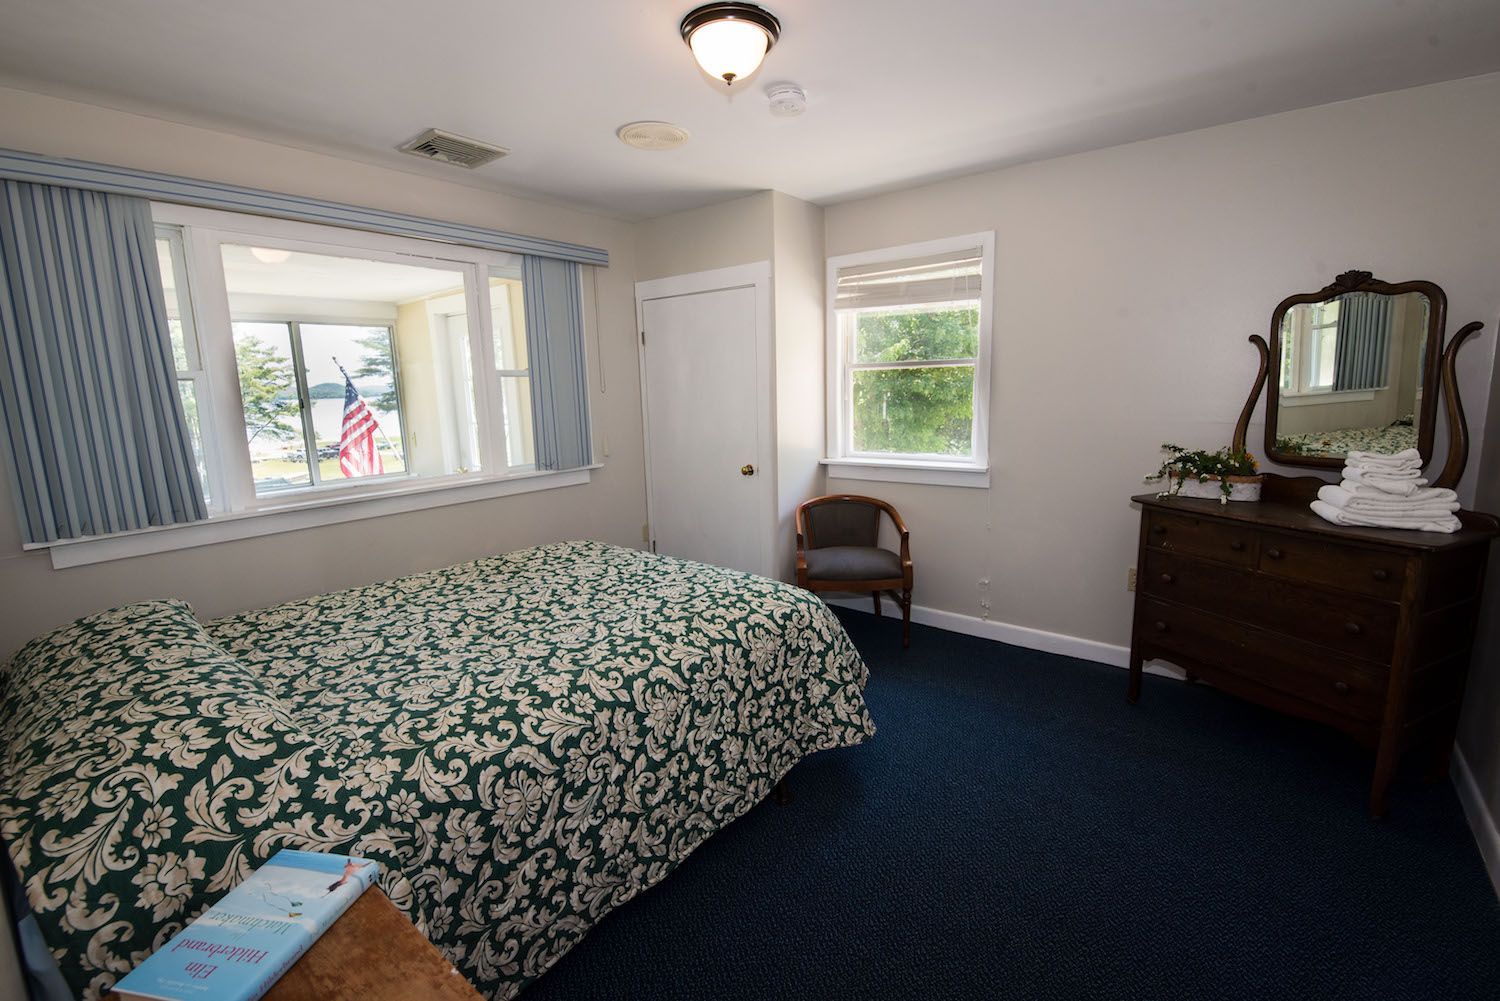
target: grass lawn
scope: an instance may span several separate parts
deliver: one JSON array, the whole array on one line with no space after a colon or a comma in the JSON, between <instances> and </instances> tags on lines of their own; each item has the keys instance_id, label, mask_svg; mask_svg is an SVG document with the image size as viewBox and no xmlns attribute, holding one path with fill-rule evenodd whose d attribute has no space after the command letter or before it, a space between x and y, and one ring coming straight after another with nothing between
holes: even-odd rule
<instances>
[{"instance_id":1,"label":"grass lawn","mask_svg":"<svg viewBox=\"0 0 1500 1001\"><path fill-rule=\"evenodd\" d=\"M282 479L294 484L306 484L308 480L307 464L283 459L260 459L252 462L252 472L255 480ZM319 471L322 481L326 483L344 479L336 457L319 461ZM381 456L386 474L403 472L405 468L401 458L383 450Z\"/></svg>"}]
</instances>

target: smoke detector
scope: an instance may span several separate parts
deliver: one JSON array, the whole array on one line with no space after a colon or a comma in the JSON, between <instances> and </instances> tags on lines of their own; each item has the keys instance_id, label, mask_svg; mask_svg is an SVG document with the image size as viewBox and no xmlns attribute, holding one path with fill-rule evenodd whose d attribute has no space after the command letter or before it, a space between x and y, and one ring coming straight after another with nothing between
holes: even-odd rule
<instances>
[{"instance_id":1,"label":"smoke detector","mask_svg":"<svg viewBox=\"0 0 1500 1001\"><path fill-rule=\"evenodd\" d=\"M430 128L397 148L402 151L417 156L469 169L473 169L508 155L510 151L505 148L435 128Z\"/></svg>"},{"instance_id":2,"label":"smoke detector","mask_svg":"<svg viewBox=\"0 0 1500 1001\"><path fill-rule=\"evenodd\" d=\"M807 105L805 92L797 85L790 83L778 83L767 86L766 91L772 115L780 117L795 117L805 112Z\"/></svg>"},{"instance_id":3,"label":"smoke detector","mask_svg":"<svg viewBox=\"0 0 1500 1001\"><path fill-rule=\"evenodd\" d=\"M623 143L634 148L651 151L658 151L674 149L684 144L689 139L689 133L680 127L667 122L655 121L638 121L625 124L617 129L616 135Z\"/></svg>"}]
</instances>

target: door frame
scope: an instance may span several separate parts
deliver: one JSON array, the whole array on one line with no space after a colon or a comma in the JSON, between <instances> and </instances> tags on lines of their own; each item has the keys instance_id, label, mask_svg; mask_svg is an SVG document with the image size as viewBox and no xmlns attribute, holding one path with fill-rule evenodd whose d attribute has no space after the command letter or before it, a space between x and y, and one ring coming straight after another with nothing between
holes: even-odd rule
<instances>
[{"instance_id":1,"label":"door frame","mask_svg":"<svg viewBox=\"0 0 1500 1001\"><path fill-rule=\"evenodd\" d=\"M753 572L776 579L776 479L774 430L772 272L770 260L640 282L635 285L637 344L644 443L648 544L655 544L655 507L651 454L651 438L648 395L650 391L646 362L647 338L644 316L645 305L648 301L752 287L755 294L755 396L757 408L755 461L760 485L758 492L760 523L755 529L760 537L761 566Z\"/></svg>"}]
</instances>

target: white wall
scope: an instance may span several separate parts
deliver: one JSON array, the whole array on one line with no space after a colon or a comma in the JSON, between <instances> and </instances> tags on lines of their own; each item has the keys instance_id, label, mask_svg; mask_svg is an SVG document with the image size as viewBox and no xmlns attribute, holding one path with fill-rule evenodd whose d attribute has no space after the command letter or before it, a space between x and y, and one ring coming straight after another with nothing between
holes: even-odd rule
<instances>
[{"instance_id":1,"label":"white wall","mask_svg":"<svg viewBox=\"0 0 1500 1001\"><path fill-rule=\"evenodd\" d=\"M606 248L612 265L598 271L598 315L588 317L596 454L604 464L590 484L58 571L44 552L22 553L8 489L0 497L0 658L34 635L93 610L152 596L186 597L201 616L209 617L548 541L584 537L639 546L645 517L643 458L633 312L635 230L626 223L416 175L220 133L14 90L0 89L0 145L248 185L504 229Z\"/></svg>"},{"instance_id":2,"label":"white wall","mask_svg":"<svg viewBox=\"0 0 1500 1001\"><path fill-rule=\"evenodd\" d=\"M776 561L777 575L790 581L794 576L794 511L798 503L822 491L825 411L823 404L824 382L823 209L780 192L764 191L707 207L664 216L638 224L636 264L640 281L666 278L769 260L772 265L776 469L761 472L775 477L777 502Z\"/></svg>"},{"instance_id":3,"label":"white wall","mask_svg":"<svg viewBox=\"0 0 1500 1001\"><path fill-rule=\"evenodd\" d=\"M795 580L795 508L803 501L823 493L825 479L820 461L824 457L826 414L824 403L826 354L824 281L823 208L778 192L773 192L773 279L774 283L778 524L777 548L779 575L786 580Z\"/></svg>"},{"instance_id":4,"label":"white wall","mask_svg":"<svg viewBox=\"0 0 1500 1001\"><path fill-rule=\"evenodd\" d=\"M1488 863L1492 881L1500 894L1500 789L1500 544L1492 548L1485 596L1458 737L1463 763L1472 779L1474 800L1465 802ZM1480 464L1475 507L1486 512L1500 513L1500 355L1497 355L1482 448L1471 454L1471 462ZM1494 315L1486 320L1486 333L1493 337L1497 324Z\"/></svg>"},{"instance_id":5,"label":"white wall","mask_svg":"<svg viewBox=\"0 0 1500 1001\"><path fill-rule=\"evenodd\" d=\"M762 191L726 202L660 217L636 225L635 280L646 281L771 260L773 252L772 192Z\"/></svg>"},{"instance_id":6,"label":"white wall","mask_svg":"<svg viewBox=\"0 0 1500 1001\"><path fill-rule=\"evenodd\" d=\"M1140 477L1157 465L1162 441L1207 446L1226 444L1256 367L1247 335L1267 332L1274 305L1291 291L1316 290L1344 269L1364 268L1387 280L1431 279L1449 293L1451 328L1476 317L1491 327L1464 351L1462 381L1475 431L1483 430L1500 297L1494 262L1500 259L1500 203L1494 182L1500 154L1500 76L1490 76L1311 109L962 178L830 207L825 211L827 254L843 254L994 228L997 241L997 300L990 436L993 485L988 490L829 480L829 490L865 488L895 502L911 527L917 604L980 616L980 578L990 578L993 619L1112 644L1127 644L1131 604L1125 586L1127 566L1134 562L1138 514L1127 498L1147 490ZM1471 471L1462 492L1472 499L1476 480ZM1259 453L1262 429L1255 426L1250 448Z\"/></svg>"},{"instance_id":7,"label":"white wall","mask_svg":"<svg viewBox=\"0 0 1500 1001\"><path fill-rule=\"evenodd\" d=\"M829 490L866 487L896 503L911 527L918 604L979 616L980 578L991 578L994 620L1126 646L1131 606L1124 576L1135 555L1138 512L1128 503L1164 441L1212 447L1227 442L1255 367L1246 335L1266 332L1274 305L1292 291L1316 290L1344 269L1365 269L1386 280L1430 279L1449 295L1449 334L1472 319L1487 325L1461 355L1460 380L1474 438L1473 458L1459 492L1468 506L1500 511L1500 381L1492 384L1500 303L1500 186L1500 75L1491 75L1315 108L978 175L827 208L826 249L831 256L994 227L997 235L997 310L991 434L992 486L989 491L829 480ZM1490 816L1475 824L1481 843L1500 853L1492 818L1500 815L1500 562L1496 556L1459 741ZM1263 428L1251 427L1251 450L1261 452ZM1446 434L1440 426L1437 464L1446 453ZM1500 887L1500 854L1490 860Z\"/></svg>"}]
</instances>

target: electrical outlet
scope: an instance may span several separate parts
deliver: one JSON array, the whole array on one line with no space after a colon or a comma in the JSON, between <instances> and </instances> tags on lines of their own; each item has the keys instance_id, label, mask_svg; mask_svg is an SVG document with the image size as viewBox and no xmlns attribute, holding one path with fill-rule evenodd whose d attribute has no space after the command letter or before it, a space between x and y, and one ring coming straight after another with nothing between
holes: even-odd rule
<instances>
[{"instance_id":1,"label":"electrical outlet","mask_svg":"<svg viewBox=\"0 0 1500 1001\"><path fill-rule=\"evenodd\" d=\"M1137 568L1133 566L1127 568L1127 591L1132 592L1136 591L1137 581Z\"/></svg>"}]
</instances>

